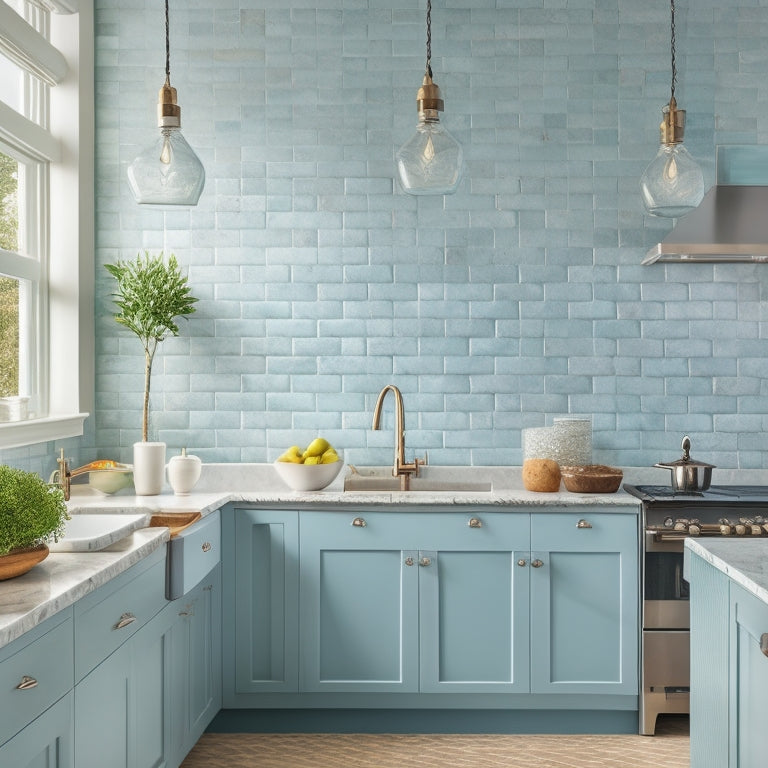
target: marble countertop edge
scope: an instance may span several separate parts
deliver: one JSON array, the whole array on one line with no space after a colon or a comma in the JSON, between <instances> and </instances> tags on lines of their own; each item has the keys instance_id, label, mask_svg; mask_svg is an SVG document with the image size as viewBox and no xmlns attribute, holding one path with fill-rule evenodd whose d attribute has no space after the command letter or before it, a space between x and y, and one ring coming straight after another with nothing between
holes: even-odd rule
<instances>
[{"instance_id":1,"label":"marble countertop edge","mask_svg":"<svg viewBox=\"0 0 768 768\"><path fill-rule=\"evenodd\" d=\"M0 583L0 648L5 646L56 613L74 604L77 600L94 591L148 556L168 541L170 537L167 527L138 529L126 540L107 549L95 552L71 552L53 553L26 574Z\"/></svg>"}]
</instances>

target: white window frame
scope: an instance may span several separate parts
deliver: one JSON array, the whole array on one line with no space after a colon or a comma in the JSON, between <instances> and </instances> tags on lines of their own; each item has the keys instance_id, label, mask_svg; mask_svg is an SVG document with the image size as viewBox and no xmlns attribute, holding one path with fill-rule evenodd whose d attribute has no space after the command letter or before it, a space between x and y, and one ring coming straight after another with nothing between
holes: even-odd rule
<instances>
[{"instance_id":1,"label":"white window frame","mask_svg":"<svg viewBox=\"0 0 768 768\"><path fill-rule=\"evenodd\" d=\"M94 315L93 310L94 258L94 191L93 0L27 0L31 4L52 11L48 20L49 43L13 11L0 0L0 47L14 50L16 62L46 80L50 85L49 109L39 113L40 125L26 118L0 101L0 142L14 149L13 156L44 162L38 175L35 208L41 219L33 229L40 240L39 300L33 319L38 323L38 355L33 364L38 383L40 412L28 420L0 423L0 450L82 435L84 422L94 403Z\"/></svg>"}]
</instances>

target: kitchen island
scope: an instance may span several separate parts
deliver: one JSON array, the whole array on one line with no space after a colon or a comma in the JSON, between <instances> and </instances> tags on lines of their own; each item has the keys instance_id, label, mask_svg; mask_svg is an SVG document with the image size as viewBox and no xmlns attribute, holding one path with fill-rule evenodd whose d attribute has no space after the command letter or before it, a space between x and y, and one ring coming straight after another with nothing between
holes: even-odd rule
<instances>
[{"instance_id":1,"label":"kitchen island","mask_svg":"<svg viewBox=\"0 0 768 768\"><path fill-rule=\"evenodd\" d=\"M698 540L689 537L686 541L685 576L690 584L691 606L691 768L764 768L768 751L768 735L765 728L765 714L768 703L768 561L768 541L764 539L731 540L724 538Z\"/></svg>"}]
</instances>

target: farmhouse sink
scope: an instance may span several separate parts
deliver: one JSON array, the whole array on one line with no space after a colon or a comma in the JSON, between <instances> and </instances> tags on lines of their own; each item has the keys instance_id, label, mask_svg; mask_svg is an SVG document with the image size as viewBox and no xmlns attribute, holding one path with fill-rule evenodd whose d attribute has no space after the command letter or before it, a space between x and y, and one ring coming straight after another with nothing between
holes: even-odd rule
<instances>
[{"instance_id":1,"label":"farmhouse sink","mask_svg":"<svg viewBox=\"0 0 768 768\"><path fill-rule=\"evenodd\" d=\"M71 519L66 522L63 536L56 542L49 542L48 547L51 552L79 552L98 551L106 548L122 540L137 530L148 526L150 519L150 515L146 513L140 514L117 514L85 513L71 515Z\"/></svg>"},{"instance_id":2,"label":"farmhouse sink","mask_svg":"<svg viewBox=\"0 0 768 768\"><path fill-rule=\"evenodd\" d=\"M455 473L448 468L425 468L423 476L411 477L408 490L403 492L460 493L491 493L493 484L488 480L475 480L456 478ZM352 472L345 478L344 487L345 492L402 492L400 478L392 476L392 468L352 468Z\"/></svg>"}]
</instances>

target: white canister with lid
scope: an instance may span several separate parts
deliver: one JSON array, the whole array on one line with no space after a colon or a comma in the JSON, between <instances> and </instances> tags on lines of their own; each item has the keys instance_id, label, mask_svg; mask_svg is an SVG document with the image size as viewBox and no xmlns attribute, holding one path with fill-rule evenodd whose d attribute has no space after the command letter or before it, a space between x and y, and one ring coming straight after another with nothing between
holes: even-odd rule
<instances>
[{"instance_id":1,"label":"white canister with lid","mask_svg":"<svg viewBox=\"0 0 768 768\"><path fill-rule=\"evenodd\" d=\"M179 496L188 495L200 478L202 461L196 456L187 454L187 449L183 448L180 455L174 456L170 459L167 467L168 479L169 483L175 494Z\"/></svg>"}]
</instances>

